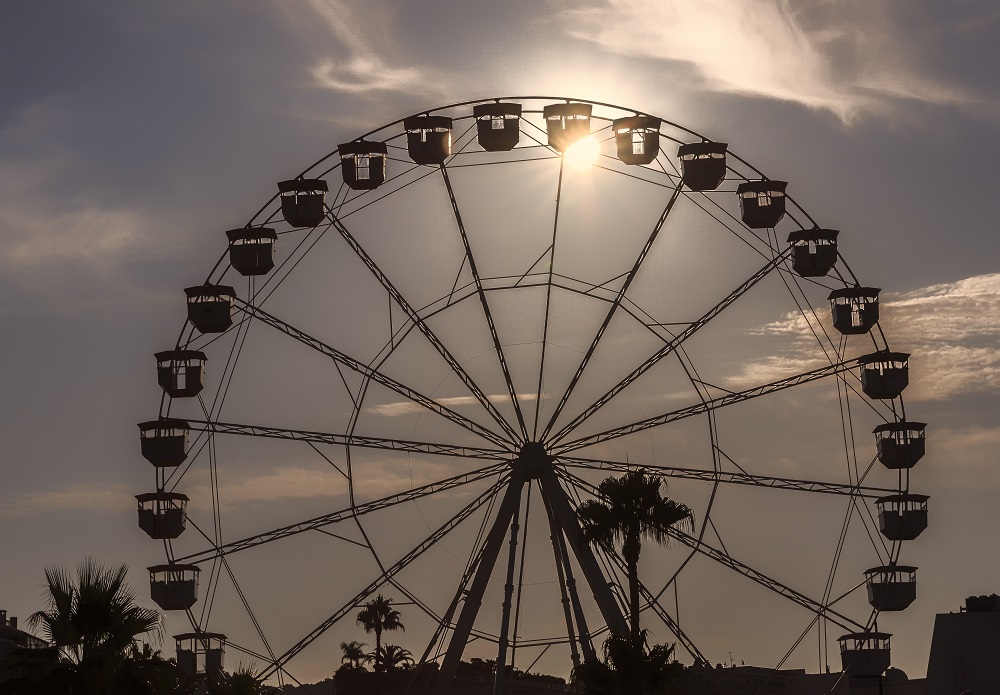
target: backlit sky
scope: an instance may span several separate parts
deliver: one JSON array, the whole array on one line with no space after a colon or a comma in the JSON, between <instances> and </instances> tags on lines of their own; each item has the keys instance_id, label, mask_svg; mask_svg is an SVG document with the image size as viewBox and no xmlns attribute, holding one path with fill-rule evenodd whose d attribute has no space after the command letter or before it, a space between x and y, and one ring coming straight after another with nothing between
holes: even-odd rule
<instances>
[{"instance_id":1,"label":"backlit sky","mask_svg":"<svg viewBox=\"0 0 1000 695\"><path fill-rule=\"evenodd\" d=\"M914 353L906 412L928 425L929 454L914 472L914 491L932 495L930 528L904 551L904 560L920 567L919 599L907 612L879 626L894 633L894 663L913 676L924 675L934 614L956 609L966 595L1000 592L1000 560L996 558L1000 381L1000 241L994 210L1000 145L999 10L991 0L828 0L747 2L659 0L463 2L262 2L42 2L6 3L0 17L0 341L4 369L0 438L5 446L0 472L0 606L23 620L40 605L43 566L73 566L87 555L131 565L130 578L147 604L144 567L161 561L162 551L136 528L133 495L152 486L150 468L139 456L135 423L155 417L159 399L151 353L172 346L183 319L181 288L202 282L224 247L223 230L241 226L273 193L274 181L294 175L341 143L386 123L445 103L512 94L555 94L612 103L671 119L730 146L771 177L790 181L797 201L825 226L841 229L853 271L867 283L883 288L884 325L893 347ZM332 488L305 474L259 463L233 491L235 503L254 505L269 497L288 509L327 511ZM773 665L788 646L757 632L753 644L710 639L702 648L710 659ZM793 349L802 329L784 307L745 319L747 333L784 336ZM794 353L778 351L751 364L717 365L714 374L763 377L796 362ZM315 681L330 674L340 656L310 656L300 677ZM713 617L717 634L742 633L743 615L736 608ZM298 609L294 595L275 601L277 613ZM777 538L761 538L762 556L782 548ZM273 566L258 570L277 586L284 580Z\"/></svg>"}]
</instances>

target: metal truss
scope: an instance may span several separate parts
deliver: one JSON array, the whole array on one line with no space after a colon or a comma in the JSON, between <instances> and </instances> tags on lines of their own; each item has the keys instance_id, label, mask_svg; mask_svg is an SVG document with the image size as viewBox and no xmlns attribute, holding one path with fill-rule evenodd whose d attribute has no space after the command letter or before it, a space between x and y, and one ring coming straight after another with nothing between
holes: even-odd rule
<instances>
[{"instance_id":1,"label":"metal truss","mask_svg":"<svg viewBox=\"0 0 1000 695\"><path fill-rule=\"evenodd\" d=\"M187 420L191 430L215 434L227 434L308 442L321 444L342 445L364 448L390 450L402 452L447 456L469 459L498 460L510 460L513 455L509 451L476 447L397 439L389 439L352 434L348 435L254 425L227 423L202 420Z\"/></svg>"}]
</instances>

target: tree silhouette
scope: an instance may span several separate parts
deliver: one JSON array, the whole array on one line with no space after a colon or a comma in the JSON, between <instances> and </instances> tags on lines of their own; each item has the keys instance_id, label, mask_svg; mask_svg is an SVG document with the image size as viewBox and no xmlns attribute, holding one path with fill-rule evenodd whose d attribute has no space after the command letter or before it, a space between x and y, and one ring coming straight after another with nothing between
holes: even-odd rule
<instances>
[{"instance_id":1,"label":"tree silhouette","mask_svg":"<svg viewBox=\"0 0 1000 695\"><path fill-rule=\"evenodd\" d=\"M598 488L601 499L585 501L577 510L584 538L609 552L620 546L627 569L629 592L631 633L626 653L616 653L612 661L627 661L632 665L624 669L638 677L643 656L643 637L639 621L639 590L638 569L642 540L647 539L662 545L668 541L670 528L677 524L693 527L693 513L687 506L661 495L661 481L654 476L648 476L640 471L632 471L620 477L610 477L601 482Z\"/></svg>"},{"instance_id":2,"label":"tree silhouette","mask_svg":"<svg viewBox=\"0 0 1000 695\"><path fill-rule=\"evenodd\" d=\"M106 568L89 557L78 566L75 579L64 568L45 568L45 598L49 609L33 613L28 620L29 626L39 630L57 646L62 656L69 661L76 687L73 692L109 694L116 693L116 677L124 663L135 654L136 639L141 635L153 633L158 638L162 632L162 617L157 611L137 606L135 593L125 583L127 568L125 564ZM159 666L151 657L149 663Z\"/></svg>"},{"instance_id":3,"label":"tree silhouette","mask_svg":"<svg viewBox=\"0 0 1000 695\"><path fill-rule=\"evenodd\" d=\"M350 642L343 642L339 645L342 651L342 657L341 664L349 663L352 668L360 670L362 662L370 658L364 649L368 644L354 640Z\"/></svg>"},{"instance_id":4,"label":"tree silhouette","mask_svg":"<svg viewBox=\"0 0 1000 695\"><path fill-rule=\"evenodd\" d=\"M676 645L657 644L652 646L647 655L635 650L629 636L611 633L604 642L602 652L603 658L588 659L574 668L571 674L571 682L582 687L582 695L609 695L671 692L668 685L683 671L683 666L673 659ZM643 629L641 637L644 642L647 631Z\"/></svg>"},{"instance_id":5,"label":"tree silhouette","mask_svg":"<svg viewBox=\"0 0 1000 695\"><path fill-rule=\"evenodd\" d=\"M380 648L377 655L378 661L382 663L384 669L390 672L406 666L413 663L412 655L410 651L397 645L387 644Z\"/></svg>"},{"instance_id":6,"label":"tree silhouette","mask_svg":"<svg viewBox=\"0 0 1000 695\"><path fill-rule=\"evenodd\" d=\"M375 671L380 672L383 668L379 657L381 650L381 638L383 631L405 630L400 620L400 612L392 608L390 600L378 594L376 598L367 602L357 617L357 622L369 634L374 633L376 638L375 661Z\"/></svg>"},{"instance_id":7,"label":"tree silhouette","mask_svg":"<svg viewBox=\"0 0 1000 695\"><path fill-rule=\"evenodd\" d=\"M258 675L251 667L241 666L231 673L221 672L206 679L205 684L207 695L267 695L278 692L277 688L265 685L258 680Z\"/></svg>"}]
</instances>

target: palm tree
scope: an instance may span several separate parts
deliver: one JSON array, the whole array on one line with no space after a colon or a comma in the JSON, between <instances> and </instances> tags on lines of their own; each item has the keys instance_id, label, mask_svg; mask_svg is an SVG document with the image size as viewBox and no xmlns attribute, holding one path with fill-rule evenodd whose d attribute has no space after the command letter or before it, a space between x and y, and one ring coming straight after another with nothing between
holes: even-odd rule
<instances>
[{"instance_id":1,"label":"palm tree","mask_svg":"<svg viewBox=\"0 0 1000 695\"><path fill-rule=\"evenodd\" d=\"M374 633L376 638L375 661L375 672L382 671L382 664L379 658L381 650L381 636L383 631L406 630L400 621L400 612L392 608L390 600L378 594L376 598L367 602L357 617L357 623L369 634Z\"/></svg>"},{"instance_id":2,"label":"palm tree","mask_svg":"<svg viewBox=\"0 0 1000 695\"><path fill-rule=\"evenodd\" d=\"M252 668L240 665L233 673L222 672L207 679L206 684L208 695L269 695L277 692L277 688L261 683L256 672Z\"/></svg>"},{"instance_id":3,"label":"palm tree","mask_svg":"<svg viewBox=\"0 0 1000 695\"><path fill-rule=\"evenodd\" d=\"M360 669L363 661L367 660L368 657L364 649L368 644L361 642L355 640L348 643L343 641L340 645L343 654L341 664L349 663L353 669Z\"/></svg>"},{"instance_id":4,"label":"palm tree","mask_svg":"<svg viewBox=\"0 0 1000 695\"><path fill-rule=\"evenodd\" d=\"M610 552L620 545L627 570L629 587L631 642L634 649L641 649L642 639L639 622L639 592L638 569L642 540L649 539L661 544L668 540L670 527L679 524L691 528L693 524L693 512L685 505L660 495L661 481L640 471L632 471L618 478L610 477L601 482L598 488L601 500L589 500L580 505L577 511L585 540Z\"/></svg>"},{"instance_id":5,"label":"palm tree","mask_svg":"<svg viewBox=\"0 0 1000 695\"><path fill-rule=\"evenodd\" d=\"M89 557L78 566L75 579L63 568L45 568L47 610L35 612L28 619L28 625L39 630L59 648L62 655L70 662L74 677L80 685L80 692L110 693L115 691L114 679L118 669L132 654L138 636L152 633L159 638L163 628L162 616L156 611L136 605L136 595L125 582L127 568L124 564L106 568Z\"/></svg>"},{"instance_id":6,"label":"palm tree","mask_svg":"<svg viewBox=\"0 0 1000 695\"><path fill-rule=\"evenodd\" d=\"M603 659L589 659L575 667L571 674L571 682L582 686L584 695L611 695L615 693L665 692L665 689L684 667L673 659L676 645L657 644L651 647L648 654L637 653L628 636L612 633L603 644ZM642 639L646 638L646 631L642 630Z\"/></svg>"},{"instance_id":7,"label":"palm tree","mask_svg":"<svg viewBox=\"0 0 1000 695\"><path fill-rule=\"evenodd\" d=\"M413 663L412 655L410 651L397 645L387 644L381 647L377 653L377 657L387 671L393 671L397 669Z\"/></svg>"}]
</instances>

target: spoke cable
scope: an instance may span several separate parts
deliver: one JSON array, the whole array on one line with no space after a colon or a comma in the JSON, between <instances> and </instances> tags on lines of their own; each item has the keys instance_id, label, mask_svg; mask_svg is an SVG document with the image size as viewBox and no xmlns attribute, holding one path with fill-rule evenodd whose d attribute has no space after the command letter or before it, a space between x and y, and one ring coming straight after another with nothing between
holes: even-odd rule
<instances>
[{"instance_id":1,"label":"spoke cable","mask_svg":"<svg viewBox=\"0 0 1000 695\"><path fill-rule=\"evenodd\" d=\"M546 297L538 381L533 432L533 439L537 441L538 433L538 426L540 411L543 404L542 392L543 386L546 349L549 324L549 317L551 305L551 296L556 246L556 239L561 201L562 187L565 159L560 158L553 225L552 241L550 247L550 253L548 275L548 281L546 285Z\"/></svg>"}]
</instances>

